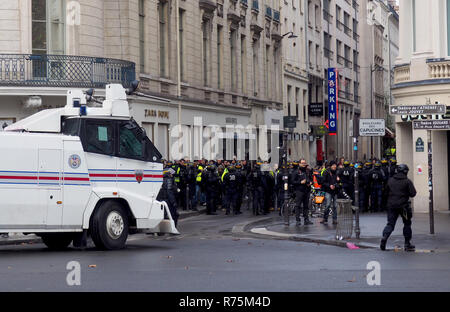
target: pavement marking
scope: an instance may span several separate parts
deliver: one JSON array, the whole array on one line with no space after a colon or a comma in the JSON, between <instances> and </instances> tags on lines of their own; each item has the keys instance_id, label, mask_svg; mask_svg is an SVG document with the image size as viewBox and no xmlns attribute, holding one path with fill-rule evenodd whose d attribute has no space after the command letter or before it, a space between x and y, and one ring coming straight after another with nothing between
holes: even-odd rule
<instances>
[{"instance_id":1,"label":"pavement marking","mask_svg":"<svg viewBox=\"0 0 450 312\"><path fill-rule=\"evenodd\" d=\"M252 231L251 232L258 234L269 235L281 237L288 237L293 236L290 234L280 233L272 231L270 231L265 228L254 228L250 230Z\"/></svg>"}]
</instances>

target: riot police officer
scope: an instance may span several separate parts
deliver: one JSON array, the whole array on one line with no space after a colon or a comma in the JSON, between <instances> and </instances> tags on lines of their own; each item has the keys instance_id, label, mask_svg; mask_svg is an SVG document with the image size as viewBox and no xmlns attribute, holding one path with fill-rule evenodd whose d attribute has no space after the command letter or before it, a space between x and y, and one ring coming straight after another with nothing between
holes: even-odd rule
<instances>
[{"instance_id":1,"label":"riot police officer","mask_svg":"<svg viewBox=\"0 0 450 312\"><path fill-rule=\"evenodd\" d=\"M253 201L252 206L253 214L256 215L262 214L264 209L264 196L265 180L263 177L261 170L261 163L257 162L248 178L250 188L252 192L252 197Z\"/></svg>"},{"instance_id":2,"label":"riot police officer","mask_svg":"<svg viewBox=\"0 0 450 312\"><path fill-rule=\"evenodd\" d=\"M216 211L217 209L217 202L218 194L220 191L220 178L216 170L215 165L209 165L202 173L202 183L204 184L204 188L206 197L206 215L217 215Z\"/></svg>"},{"instance_id":3,"label":"riot police officer","mask_svg":"<svg viewBox=\"0 0 450 312\"><path fill-rule=\"evenodd\" d=\"M359 184L360 190L359 188L360 199L359 197L360 203L360 208L361 212L363 212L368 211L369 201L371 193L370 180L370 173L372 169L372 163L368 161L366 163L365 161L359 180Z\"/></svg>"},{"instance_id":4,"label":"riot police officer","mask_svg":"<svg viewBox=\"0 0 450 312\"><path fill-rule=\"evenodd\" d=\"M240 214L241 212L242 201L244 196L244 191L246 183L246 175L243 170L242 164L241 163L237 163L235 167L236 168L236 172L238 179L238 191L236 204L236 208L237 214Z\"/></svg>"},{"instance_id":5,"label":"riot police officer","mask_svg":"<svg viewBox=\"0 0 450 312\"><path fill-rule=\"evenodd\" d=\"M354 203L354 178L355 170L351 167L350 166L350 162L346 159L343 164L343 168L339 169L338 170L338 175L340 179L340 182L342 186L342 190L352 199L353 205Z\"/></svg>"},{"instance_id":6,"label":"riot police officer","mask_svg":"<svg viewBox=\"0 0 450 312\"><path fill-rule=\"evenodd\" d=\"M187 197L187 204L188 208L189 208L194 211L197 211L196 202L195 203L196 187L196 165L193 163L188 163L186 169L186 175Z\"/></svg>"},{"instance_id":7,"label":"riot police officer","mask_svg":"<svg viewBox=\"0 0 450 312\"><path fill-rule=\"evenodd\" d=\"M395 158L391 158L389 162L389 177L393 177L397 172L397 163Z\"/></svg>"},{"instance_id":8,"label":"riot police officer","mask_svg":"<svg viewBox=\"0 0 450 312\"><path fill-rule=\"evenodd\" d=\"M157 201L166 201L175 224L176 227L177 225L179 215L177 211L178 206L176 197L177 191L177 187L174 180L175 171L171 167L166 167L163 173L163 183L159 193L158 192Z\"/></svg>"},{"instance_id":9,"label":"riot police officer","mask_svg":"<svg viewBox=\"0 0 450 312\"><path fill-rule=\"evenodd\" d=\"M292 173L291 179L291 183L293 187L293 191L295 192L296 205L295 206L295 211L297 226L301 225L300 212L303 211L304 224L308 225L313 223L309 219L309 210L308 212L310 193L311 189L312 177L311 172L307 168L306 160L301 158L299 168Z\"/></svg>"},{"instance_id":10,"label":"riot police officer","mask_svg":"<svg viewBox=\"0 0 450 312\"><path fill-rule=\"evenodd\" d=\"M374 168L370 171L369 176L370 185L371 189L371 212L377 212L381 211L383 184L385 179L383 171L381 169L381 164L378 160L375 164Z\"/></svg>"},{"instance_id":11,"label":"riot police officer","mask_svg":"<svg viewBox=\"0 0 450 312\"><path fill-rule=\"evenodd\" d=\"M404 224L403 233L405 241L404 247L406 251L411 251L415 250L415 246L411 244L412 232L411 228L412 212L408 198L416 196L416 190L411 180L407 179L407 175L409 170L408 165L402 164L397 167L397 172L393 177L389 179L387 186L388 195L387 206L388 211L387 218L387 224L383 231L383 236L380 245L380 250L385 250L387 241L389 237L394 230L398 216L401 216Z\"/></svg>"},{"instance_id":12,"label":"riot police officer","mask_svg":"<svg viewBox=\"0 0 450 312\"><path fill-rule=\"evenodd\" d=\"M237 210L237 205L238 187L240 178L236 170L234 165L230 165L228 168L228 172L226 172L223 178L226 200L226 215L230 215L230 208L233 207L234 214L240 214L241 212Z\"/></svg>"}]
</instances>

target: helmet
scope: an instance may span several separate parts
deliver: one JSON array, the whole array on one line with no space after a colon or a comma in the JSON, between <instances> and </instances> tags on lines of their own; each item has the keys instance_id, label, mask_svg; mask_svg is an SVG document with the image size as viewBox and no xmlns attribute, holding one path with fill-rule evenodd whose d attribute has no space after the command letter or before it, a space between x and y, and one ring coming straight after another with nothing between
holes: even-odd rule
<instances>
[{"instance_id":1,"label":"helmet","mask_svg":"<svg viewBox=\"0 0 450 312\"><path fill-rule=\"evenodd\" d=\"M238 162L235 166L236 169L241 169L242 167L243 166L239 163Z\"/></svg>"},{"instance_id":2,"label":"helmet","mask_svg":"<svg viewBox=\"0 0 450 312\"><path fill-rule=\"evenodd\" d=\"M385 159L382 159L381 163L383 164L387 164L389 162Z\"/></svg>"},{"instance_id":3,"label":"helmet","mask_svg":"<svg viewBox=\"0 0 450 312\"><path fill-rule=\"evenodd\" d=\"M375 164L375 167L381 167L381 162L377 161Z\"/></svg>"},{"instance_id":4,"label":"helmet","mask_svg":"<svg viewBox=\"0 0 450 312\"><path fill-rule=\"evenodd\" d=\"M350 165L350 161L346 160L345 162L344 160L344 165Z\"/></svg>"},{"instance_id":5,"label":"helmet","mask_svg":"<svg viewBox=\"0 0 450 312\"><path fill-rule=\"evenodd\" d=\"M394 164L397 162L395 158L393 158L389 161Z\"/></svg>"},{"instance_id":6,"label":"helmet","mask_svg":"<svg viewBox=\"0 0 450 312\"><path fill-rule=\"evenodd\" d=\"M402 173L404 173L406 175L408 174L409 170L408 166L405 164L400 164L397 168L397 172Z\"/></svg>"}]
</instances>

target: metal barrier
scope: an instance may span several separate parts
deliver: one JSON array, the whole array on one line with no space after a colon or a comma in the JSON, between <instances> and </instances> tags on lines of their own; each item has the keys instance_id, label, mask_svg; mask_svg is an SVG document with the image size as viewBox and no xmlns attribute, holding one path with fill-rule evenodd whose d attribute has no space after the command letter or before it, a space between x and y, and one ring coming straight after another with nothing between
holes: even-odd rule
<instances>
[{"instance_id":1,"label":"metal barrier","mask_svg":"<svg viewBox=\"0 0 450 312\"><path fill-rule=\"evenodd\" d=\"M351 238L353 231L353 219L352 204L352 200L346 199L338 199L337 204L338 222L336 230L336 239L340 240L344 239Z\"/></svg>"},{"instance_id":2,"label":"metal barrier","mask_svg":"<svg viewBox=\"0 0 450 312\"><path fill-rule=\"evenodd\" d=\"M106 84L115 83L121 84L125 87L129 87L136 77L135 68L135 63L123 60L103 58L79 56L57 55L15 54L0 54L0 86L22 86L55 87L104 88Z\"/></svg>"}]
</instances>

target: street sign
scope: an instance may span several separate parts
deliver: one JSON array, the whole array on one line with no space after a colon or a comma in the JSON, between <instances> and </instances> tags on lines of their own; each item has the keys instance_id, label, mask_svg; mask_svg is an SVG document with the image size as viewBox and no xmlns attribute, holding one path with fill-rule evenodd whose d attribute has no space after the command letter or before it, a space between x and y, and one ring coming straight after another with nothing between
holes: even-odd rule
<instances>
[{"instance_id":1,"label":"street sign","mask_svg":"<svg viewBox=\"0 0 450 312\"><path fill-rule=\"evenodd\" d=\"M413 124L414 130L450 130L450 120L423 120L419 121L414 121Z\"/></svg>"},{"instance_id":2,"label":"street sign","mask_svg":"<svg viewBox=\"0 0 450 312\"><path fill-rule=\"evenodd\" d=\"M385 120L383 119L360 119L359 126L359 135L362 136L384 136L385 134Z\"/></svg>"},{"instance_id":3,"label":"street sign","mask_svg":"<svg viewBox=\"0 0 450 312\"><path fill-rule=\"evenodd\" d=\"M391 106L389 107L389 111L391 115L422 115L441 114L445 114L446 112L446 105L440 104L436 104L434 105L425 105L403 106Z\"/></svg>"},{"instance_id":4,"label":"street sign","mask_svg":"<svg viewBox=\"0 0 450 312\"><path fill-rule=\"evenodd\" d=\"M337 109L338 103L338 89L337 87L338 81L335 68L328 68L327 74L328 80L328 110L329 130L329 134L332 135L337 133L337 118L338 118L337 114L338 108Z\"/></svg>"},{"instance_id":5,"label":"street sign","mask_svg":"<svg viewBox=\"0 0 450 312\"><path fill-rule=\"evenodd\" d=\"M289 128L292 129L296 128L296 124L297 118L296 116L284 116L283 118L284 126L285 128Z\"/></svg>"},{"instance_id":6,"label":"street sign","mask_svg":"<svg viewBox=\"0 0 450 312\"><path fill-rule=\"evenodd\" d=\"M310 116L323 116L323 103L310 103L308 107L308 112Z\"/></svg>"}]
</instances>

